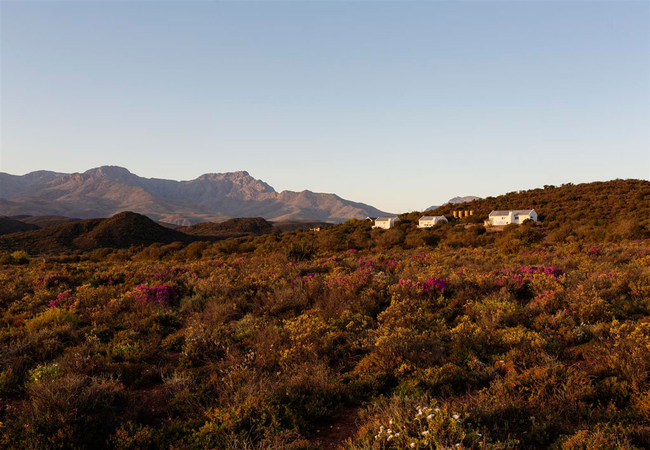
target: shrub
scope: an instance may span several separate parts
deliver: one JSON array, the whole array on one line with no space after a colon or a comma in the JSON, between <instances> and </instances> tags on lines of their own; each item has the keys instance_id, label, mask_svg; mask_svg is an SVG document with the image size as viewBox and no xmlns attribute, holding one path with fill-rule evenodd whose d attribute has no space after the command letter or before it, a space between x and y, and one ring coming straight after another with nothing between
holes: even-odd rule
<instances>
[{"instance_id":1,"label":"shrub","mask_svg":"<svg viewBox=\"0 0 650 450\"><path fill-rule=\"evenodd\" d=\"M13 264L28 264L30 259L28 253L24 251L16 251L10 254L11 258Z\"/></svg>"},{"instance_id":2,"label":"shrub","mask_svg":"<svg viewBox=\"0 0 650 450\"><path fill-rule=\"evenodd\" d=\"M73 325L77 324L78 318L74 312L66 309L58 308L54 307L38 314L33 318L28 320L25 324L28 330L33 331L39 330L44 328L68 324Z\"/></svg>"},{"instance_id":3,"label":"shrub","mask_svg":"<svg viewBox=\"0 0 650 450\"><path fill-rule=\"evenodd\" d=\"M29 375L30 382L36 383L55 379L60 377L62 373L62 370L58 363L54 363L46 365L40 365L31 371Z\"/></svg>"},{"instance_id":4,"label":"shrub","mask_svg":"<svg viewBox=\"0 0 650 450\"><path fill-rule=\"evenodd\" d=\"M135 299L140 302L146 304L158 304L165 305L169 304L177 298L177 293L175 289L169 285L165 284L154 286L148 286L144 284L136 286L134 293Z\"/></svg>"},{"instance_id":5,"label":"shrub","mask_svg":"<svg viewBox=\"0 0 650 450\"><path fill-rule=\"evenodd\" d=\"M96 448L103 446L113 430L115 422L115 414L120 408L122 397L122 386L114 380L88 377L68 374L55 378L43 379L27 386L27 400L22 421L25 425L21 431L25 444L35 448L70 447Z\"/></svg>"}]
</instances>

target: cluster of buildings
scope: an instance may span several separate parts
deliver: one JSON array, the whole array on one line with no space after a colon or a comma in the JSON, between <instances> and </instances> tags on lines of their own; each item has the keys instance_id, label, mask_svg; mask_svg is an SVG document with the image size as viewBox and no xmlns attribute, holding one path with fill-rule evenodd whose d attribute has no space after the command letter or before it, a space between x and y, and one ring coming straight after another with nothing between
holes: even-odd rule
<instances>
[{"instance_id":1,"label":"cluster of buildings","mask_svg":"<svg viewBox=\"0 0 650 450\"><path fill-rule=\"evenodd\" d=\"M521 224L527 220L538 221L537 214L533 208L529 210L505 210L493 211L489 214L488 219L484 222L485 226L500 226L512 224ZM373 228L389 229L395 226L400 219L396 216L390 217L366 218L366 220L373 220L374 224ZM448 219L444 216L424 216L419 218L418 228L430 228L442 223L447 223ZM461 218L473 215L473 211L454 211L452 215L456 218Z\"/></svg>"}]
</instances>

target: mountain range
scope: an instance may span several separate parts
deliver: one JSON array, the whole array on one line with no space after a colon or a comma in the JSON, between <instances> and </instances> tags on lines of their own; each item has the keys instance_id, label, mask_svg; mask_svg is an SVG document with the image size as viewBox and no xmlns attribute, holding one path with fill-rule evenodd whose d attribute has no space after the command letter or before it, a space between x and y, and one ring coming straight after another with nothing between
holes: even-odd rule
<instances>
[{"instance_id":1,"label":"mountain range","mask_svg":"<svg viewBox=\"0 0 650 450\"><path fill-rule=\"evenodd\" d=\"M350 201L333 194L313 192L306 190L300 192L286 191L278 192L268 184L251 176L245 171L225 173L209 173L192 180L182 181L141 177L124 168L116 166L103 166L80 173L61 173L49 171L37 171L21 176L0 172L0 215L11 216L25 215L44 216L61 216L83 218L109 217L122 211L133 211L147 216L156 221L187 226L206 221L218 222L237 217L260 217L273 221L305 221L340 222L353 218L375 217L388 214L369 205Z\"/></svg>"},{"instance_id":2,"label":"mountain range","mask_svg":"<svg viewBox=\"0 0 650 450\"><path fill-rule=\"evenodd\" d=\"M467 196L459 197L461 196L456 196L449 200L446 204L453 204L451 205L466 203L481 199L481 197L473 196ZM423 211L429 211L434 210L440 207L441 206L431 206L427 208Z\"/></svg>"}]
</instances>

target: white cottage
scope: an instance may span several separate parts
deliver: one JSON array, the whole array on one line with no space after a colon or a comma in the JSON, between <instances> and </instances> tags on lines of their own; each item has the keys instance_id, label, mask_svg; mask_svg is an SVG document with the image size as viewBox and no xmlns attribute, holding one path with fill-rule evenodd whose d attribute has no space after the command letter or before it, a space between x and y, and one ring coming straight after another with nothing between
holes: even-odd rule
<instances>
[{"instance_id":1,"label":"white cottage","mask_svg":"<svg viewBox=\"0 0 650 450\"><path fill-rule=\"evenodd\" d=\"M490 225L495 226L513 224L520 224L529 219L537 223L537 214L533 208L529 210L510 210L492 211L489 215L486 225Z\"/></svg>"},{"instance_id":2,"label":"white cottage","mask_svg":"<svg viewBox=\"0 0 650 450\"><path fill-rule=\"evenodd\" d=\"M395 226L396 222L398 222L400 218L396 217L377 217L379 218L375 219L373 228L376 228L389 229Z\"/></svg>"},{"instance_id":3,"label":"white cottage","mask_svg":"<svg viewBox=\"0 0 650 450\"><path fill-rule=\"evenodd\" d=\"M424 216L419 219L418 228L429 228L434 226L440 223L447 223L448 221L445 216Z\"/></svg>"}]
</instances>

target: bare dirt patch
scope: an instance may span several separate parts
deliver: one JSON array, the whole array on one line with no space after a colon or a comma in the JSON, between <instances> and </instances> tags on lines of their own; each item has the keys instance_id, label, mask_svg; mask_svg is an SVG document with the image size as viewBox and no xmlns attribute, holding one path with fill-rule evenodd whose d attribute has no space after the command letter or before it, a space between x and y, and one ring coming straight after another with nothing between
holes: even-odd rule
<instances>
[{"instance_id":1,"label":"bare dirt patch","mask_svg":"<svg viewBox=\"0 0 650 450\"><path fill-rule=\"evenodd\" d=\"M333 420L327 423L319 424L316 428L316 433L310 440L311 443L318 446L323 450L330 450L342 448L342 445L350 438L354 437L359 427L359 415L362 408L358 407L342 407L336 414Z\"/></svg>"}]
</instances>

